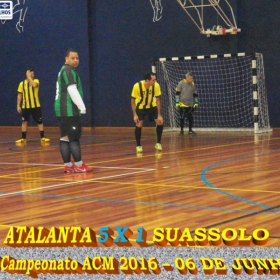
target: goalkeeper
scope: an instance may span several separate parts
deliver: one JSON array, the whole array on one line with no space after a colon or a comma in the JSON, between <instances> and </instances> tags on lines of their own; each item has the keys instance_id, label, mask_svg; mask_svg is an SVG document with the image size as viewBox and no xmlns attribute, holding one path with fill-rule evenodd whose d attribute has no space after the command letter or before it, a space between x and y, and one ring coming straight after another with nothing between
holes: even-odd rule
<instances>
[{"instance_id":1,"label":"goalkeeper","mask_svg":"<svg viewBox=\"0 0 280 280\"><path fill-rule=\"evenodd\" d=\"M189 134L194 134L196 133L192 130L194 121L193 119L193 115L194 109L198 107L198 99L197 90L194 81L193 76L191 72L188 72L183 80L180 81L176 89L176 107L179 108L180 112L180 130L181 128L180 134L184 134L184 126L185 118L187 118L189 122Z\"/></svg>"}]
</instances>

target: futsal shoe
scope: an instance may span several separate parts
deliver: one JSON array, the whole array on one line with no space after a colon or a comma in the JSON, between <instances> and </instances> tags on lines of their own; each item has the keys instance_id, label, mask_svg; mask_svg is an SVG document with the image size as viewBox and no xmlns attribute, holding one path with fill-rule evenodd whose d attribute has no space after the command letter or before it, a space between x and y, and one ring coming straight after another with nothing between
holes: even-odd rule
<instances>
[{"instance_id":1,"label":"futsal shoe","mask_svg":"<svg viewBox=\"0 0 280 280\"><path fill-rule=\"evenodd\" d=\"M182 129L180 132L180 135L184 135L184 131Z\"/></svg>"},{"instance_id":2,"label":"futsal shoe","mask_svg":"<svg viewBox=\"0 0 280 280\"><path fill-rule=\"evenodd\" d=\"M73 166L74 172L78 173L91 172L93 169L93 167L86 166L83 162L82 166L79 167L74 164Z\"/></svg>"},{"instance_id":3,"label":"futsal shoe","mask_svg":"<svg viewBox=\"0 0 280 280\"><path fill-rule=\"evenodd\" d=\"M48 138L43 137L42 139L41 137L41 142L50 142L50 139Z\"/></svg>"},{"instance_id":4,"label":"futsal shoe","mask_svg":"<svg viewBox=\"0 0 280 280\"><path fill-rule=\"evenodd\" d=\"M44 147L50 146L50 142L42 142L41 140L41 146Z\"/></svg>"},{"instance_id":5,"label":"futsal shoe","mask_svg":"<svg viewBox=\"0 0 280 280\"><path fill-rule=\"evenodd\" d=\"M74 167L73 169L74 166L73 165L70 167L65 165L64 168L64 173L73 173L74 171Z\"/></svg>"},{"instance_id":6,"label":"futsal shoe","mask_svg":"<svg viewBox=\"0 0 280 280\"><path fill-rule=\"evenodd\" d=\"M161 143L156 143L155 148L160 151L162 150L162 146Z\"/></svg>"},{"instance_id":7,"label":"futsal shoe","mask_svg":"<svg viewBox=\"0 0 280 280\"><path fill-rule=\"evenodd\" d=\"M23 143L27 142L27 140L23 138L21 138L17 140L16 139L15 143Z\"/></svg>"},{"instance_id":8,"label":"futsal shoe","mask_svg":"<svg viewBox=\"0 0 280 280\"><path fill-rule=\"evenodd\" d=\"M197 134L193 131L191 130L187 133L192 134Z\"/></svg>"},{"instance_id":9,"label":"futsal shoe","mask_svg":"<svg viewBox=\"0 0 280 280\"><path fill-rule=\"evenodd\" d=\"M138 153L142 153L143 151L143 150L142 146L137 146L136 149L137 154Z\"/></svg>"},{"instance_id":10,"label":"futsal shoe","mask_svg":"<svg viewBox=\"0 0 280 280\"><path fill-rule=\"evenodd\" d=\"M161 159L162 157L162 153L156 153L155 155L156 159Z\"/></svg>"}]
</instances>

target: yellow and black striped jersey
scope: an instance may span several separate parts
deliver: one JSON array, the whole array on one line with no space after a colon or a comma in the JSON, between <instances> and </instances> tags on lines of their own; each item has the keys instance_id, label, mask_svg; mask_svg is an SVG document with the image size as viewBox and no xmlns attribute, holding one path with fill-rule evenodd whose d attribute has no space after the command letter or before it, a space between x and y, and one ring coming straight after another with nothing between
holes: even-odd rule
<instances>
[{"instance_id":1,"label":"yellow and black striped jersey","mask_svg":"<svg viewBox=\"0 0 280 280\"><path fill-rule=\"evenodd\" d=\"M145 85L145 83L144 79L134 85L131 95L131 97L135 99L136 108L139 109L148 109L152 107L156 107L156 97L160 97L161 95L161 91L160 86L156 81L154 85L155 86L150 86L149 89L146 89L144 83Z\"/></svg>"},{"instance_id":2,"label":"yellow and black striped jersey","mask_svg":"<svg viewBox=\"0 0 280 280\"><path fill-rule=\"evenodd\" d=\"M34 82L38 84L38 87L34 88L27 80L22 81L19 85L18 88L18 93L22 94L22 108L25 109L36 108L40 107L39 94L39 81L38 79L34 79Z\"/></svg>"}]
</instances>

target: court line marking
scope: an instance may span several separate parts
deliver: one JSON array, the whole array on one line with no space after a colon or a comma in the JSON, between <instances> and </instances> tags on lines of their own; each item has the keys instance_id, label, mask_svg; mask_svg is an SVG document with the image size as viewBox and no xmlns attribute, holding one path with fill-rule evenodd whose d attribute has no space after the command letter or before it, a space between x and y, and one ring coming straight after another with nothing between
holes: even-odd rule
<instances>
[{"instance_id":1,"label":"court line marking","mask_svg":"<svg viewBox=\"0 0 280 280\"><path fill-rule=\"evenodd\" d=\"M142 170L128 173L124 173L116 175L106 176L97 178L93 178L85 180L81 180L69 182L62 183L48 186L31 189L26 190L0 194L0 197L9 196L17 194L21 194L23 193L30 192L38 190L49 189L57 187L63 187L69 185L73 185L81 183L92 182L98 180L108 179L113 178L126 176L136 174L147 172L155 171L155 169L144 169L146 170ZM82 173L76 173L79 174L84 174Z\"/></svg>"},{"instance_id":2,"label":"court line marking","mask_svg":"<svg viewBox=\"0 0 280 280\"><path fill-rule=\"evenodd\" d=\"M235 143L224 144L222 145L210 146L194 148L193 147L192 151L206 150L216 148L224 148L228 146L238 145L243 144L250 144L254 143L254 139L249 141L243 141ZM129 157L124 157L116 159L100 161L94 162L94 164L99 164L113 162L119 162L121 161L135 159L135 156L127 156ZM185 153L185 149L178 149L180 150L165 152L161 152L162 155ZM113 144L110 142L106 143L100 143L90 144L90 146L94 146L108 144ZM275 137L268 140L269 142L280 139L280 137ZM146 158L149 157L153 157L156 155L152 154L148 154L150 155L144 155L142 156ZM35 149L27 152L34 152L41 151L41 149ZM10 153L5 153L1 154L1 156L5 155L9 155L12 153L8 152ZM262 139L258 141L260 142L267 141L267 139ZM20 151L12 151L15 153L22 153L21 149ZM51 146L49 147L54 147L52 146Z\"/></svg>"},{"instance_id":3,"label":"court line marking","mask_svg":"<svg viewBox=\"0 0 280 280\"><path fill-rule=\"evenodd\" d=\"M60 164L50 164L32 163L5 163L4 161L3 165L8 164L12 165L15 164L24 165L24 164L32 166L48 166L55 167L55 168L44 170L43 170L44 172L52 170L57 170L58 167L61 168L64 166ZM41 173L42 171L41 169L37 171L33 170L28 172L26 171L22 172L18 172L10 174L0 175L0 178L15 178L22 174L26 175L25 176L30 173L34 174L35 173ZM146 170L148 168L135 168L117 167L113 167L111 168L124 169ZM95 169L102 168L109 168L111 167L93 166ZM32 178L34 178L33 176Z\"/></svg>"},{"instance_id":4,"label":"court line marking","mask_svg":"<svg viewBox=\"0 0 280 280\"><path fill-rule=\"evenodd\" d=\"M258 203L250 200L248 200L239 196L234 195L212 185L206 178L206 174L210 169L219 165L233 161L236 161L252 157L256 157L256 155L255 154L251 155L240 156L233 158L214 163L205 168L201 173L201 179L205 184L205 185L218 192L222 194L237 200L244 202L248 204L251 204L258 207L266 209L271 209L271 206L270 206L263 204ZM263 153L257 154L257 156L261 156L269 154L276 153L276 152L266 152L268 153ZM278 154L279 152L279 151L277 152ZM279 212L279 210L276 211Z\"/></svg>"},{"instance_id":5,"label":"court line marking","mask_svg":"<svg viewBox=\"0 0 280 280\"><path fill-rule=\"evenodd\" d=\"M38 190L54 188L55 187L81 183L82 182L93 182L95 183L104 179L114 178L118 177L127 176L133 174L143 173L144 172L155 171L156 169L133 168L111 167L106 167L98 166L94 168L121 169L136 170L140 170L140 171L115 175L107 176L98 178L94 178L86 180L81 180L66 182L59 184L37 188L14 192L6 193L0 193L0 197L9 196L17 194L22 194ZM61 196L39 195L41 196L48 197L74 199L74 200L78 199L85 200L91 200L103 202L109 202L129 204L141 204L158 206L169 207L180 207L187 208L219 210L226 211L235 212L256 213L252 210L242 210L242 211L234 209L228 208L219 208L204 206L203 207L190 205L177 204L155 203L144 202L130 201L115 200L105 199L94 199L69 197ZM24 163L24 165L36 166L40 165L41 166L62 166L57 164ZM1 164L14 165L21 164L23 163L3 163ZM36 194L31 194L31 196L39 196ZM198 187L193 187L196 188ZM204 188L206 187L201 187ZM267 213L270 214L272 213Z\"/></svg>"},{"instance_id":6,"label":"court line marking","mask_svg":"<svg viewBox=\"0 0 280 280\"><path fill-rule=\"evenodd\" d=\"M0 164L5 165L22 165L39 166L52 166L63 167L63 165L59 164L51 164L33 163L12 163L0 162ZM96 169L103 169L101 168L108 169L116 169L133 170L151 170L147 168L137 168L119 167L112 167L94 166L90 165L90 166L95 168Z\"/></svg>"},{"instance_id":7,"label":"court line marking","mask_svg":"<svg viewBox=\"0 0 280 280\"><path fill-rule=\"evenodd\" d=\"M239 145L240 143L238 142L239 143L231 144L227 144L216 146L219 147L225 147L229 145ZM208 147L193 149L196 150L203 150L211 148L212 150L213 146ZM166 153L169 154L180 153L184 151L180 150L178 151L177 151ZM215 190L218 191L224 192L220 190L220 189L211 185L210 187ZM105 162L109 162L121 160L124 160L124 158L122 159L118 159L106 161L103 161L103 163ZM242 141L244 142L240 142L244 144L246 143L250 143L254 141ZM72 182L70 183L77 183L86 181L85 179L84 181L80 181ZM273 138L275 139L270 139L270 141L272 140L276 140L279 138ZM153 155L147 155L146 157L155 156ZM209 169L213 167L213 165L211 165L210 164ZM267 208L271 208L269 206L263 205ZM134 173L130 173L126 175L133 174ZM223 193L226 193L227 195L231 195L225 192ZM52 166L56 166L56 165L50 165ZM264 140L259 140L262 141L266 141ZM38 164L33 164L36 165L40 165ZM116 178L118 175L115 175ZM58 165L57 166L61 166L62 165ZM119 175L121 176L123 175L121 174ZM42 188L38 188L36 189L40 189ZM240 197L235 196L238 198ZM132 157L128 158L131 159L131 158ZM99 178L95 179L98 180L98 179ZM243 199L241 198L240 198L241 200ZM255 203L253 202L252 202L253 204ZM259 206L258 203L257 206ZM44 165L46 164L41 164ZM205 169L202 171L203 172ZM96 180L91 180L94 181ZM205 182L204 183L207 185ZM69 183L64 183L67 184ZM33 190L28 190L31 191ZM247 201L250 202L252 201ZM20 164L22 164L21 162ZM145 172L144 170L143 172ZM108 176L107 178L109 178ZM34 190L36 190L35 188Z\"/></svg>"},{"instance_id":8,"label":"court line marking","mask_svg":"<svg viewBox=\"0 0 280 280\"><path fill-rule=\"evenodd\" d=\"M176 185L166 184L146 183L135 183L134 181L133 185L135 186L146 187L157 187L155 188L162 187L171 188L173 189L178 188L187 189L192 190L190 189L199 190L209 190L209 187L207 186L193 186L189 185L185 186L181 185L182 186ZM230 191L250 192L255 193L269 193L280 194L280 191L259 190L244 189L234 188L228 188L224 187L226 188L216 188L218 189ZM104 181L100 181L100 183L106 184L110 184L119 185L117 184L126 185L131 185L131 182L116 182ZM94 183L99 183L99 181L95 181ZM40 179L39 177L38 180Z\"/></svg>"},{"instance_id":9,"label":"court line marking","mask_svg":"<svg viewBox=\"0 0 280 280\"><path fill-rule=\"evenodd\" d=\"M203 190L209 190L209 186L203 186L181 185L164 184L144 183L134 183L136 182L132 183L136 186L145 187L155 187L178 188L188 189ZM222 187L220 188L214 187L213 190L217 189L229 191L247 192L256 193L267 193L280 194L280 191L265 190L243 189L237 188ZM19 173L8 175L4 175L0 176L0 180L4 177L8 177L12 179L17 179L19 178L18 174L26 174L30 173L34 174L36 172L34 171L30 172ZM101 182L99 183L108 184L113 184L115 185L120 184L125 185L132 184L130 183L124 182L120 182L116 181L116 182L105 181L101 180L103 181L96 181L93 183ZM117 167L110 167L92 166L96 169L101 168L125 169L126 168ZM43 177L36 177L32 176L31 179L36 180L42 180L42 178ZM55 178L56 181L63 180L64 183L65 182L65 178ZM55 179L51 178L43 178L46 181L52 181ZM128 169L145 170L147 170L143 168L127 168ZM86 173L73 173L72 175L84 174ZM72 179L71 174L67 174L69 175L69 179ZM216 173L214 174L222 174L220 173L214 172Z\"/></svg>"},{"instance_id":10,"label":"court line marking","mask_svg":"<svg viewBox=\"0 0 280 280\"><path fill-rule=\"evenodd\" d=\"M258 212L260 211L248 210L245 209L243 210L231 208L216 207L206 206L201 206L186 204L166 203L152 202L146 201L124 200L109 199L103 198L99 198L87 197L89 198L82 197L66 196L62 195L58 195L40 194L34 193L36 194L19 194L21 195L37 197L49 198L64 199L69 199L81 201L107 202L108 203L130 204L137 205L147 205L163 207L174 207L191 209L212 210L239 213L246 213L253 214L260 213ZM262 210L261 212L268 215L279 215L279 212L270 212L266 210Z\"/></svg>"}]
</instances>

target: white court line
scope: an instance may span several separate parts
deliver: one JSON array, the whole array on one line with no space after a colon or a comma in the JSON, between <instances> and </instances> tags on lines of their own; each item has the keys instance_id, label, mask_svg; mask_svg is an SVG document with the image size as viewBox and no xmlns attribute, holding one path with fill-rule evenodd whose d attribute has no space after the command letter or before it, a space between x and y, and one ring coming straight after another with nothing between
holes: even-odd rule
<instances>
[{"instance_id":1,"label":"white court line","mask_svg":"<svg viewBox=\"0 0 280 280\"><path fill-rule=\"evenodd\" d=\"M59 167L63 167L63 165L59 164L50 164L32 163L12 163L0 162L0 164L5 165L22 165L39 166L50 166ZM99 169L103 169L101 168L108 169L116 169L133 170L151 170L153 169L143 168L135 168L117 167L111 167L95 166L91 166L91 165L89 166Z\"/></svg>"},{"instance_id":2,"label":"white court line","mask_svg":"<svg viewBox=\"0 0 280 280\"><path fill-rule=\"evenodd\" d=\"M47 189L69 185L87 182L91 182L106 179L120 177L129 175L142 173L151 171L155 171L155 169L147 169L145 170L128 173L125 173L121 174L108 176L97 178L85 180L76 181L74 182L70 182L53 185L37 188L21 191L16 192L12 192L3 194L0 194L0 197L8 196L18 194L20 194L33 191ZM79 174L78 172L77 174ZM80 174L82 174L81 172Z\"/></svg>"}]
</instances>

